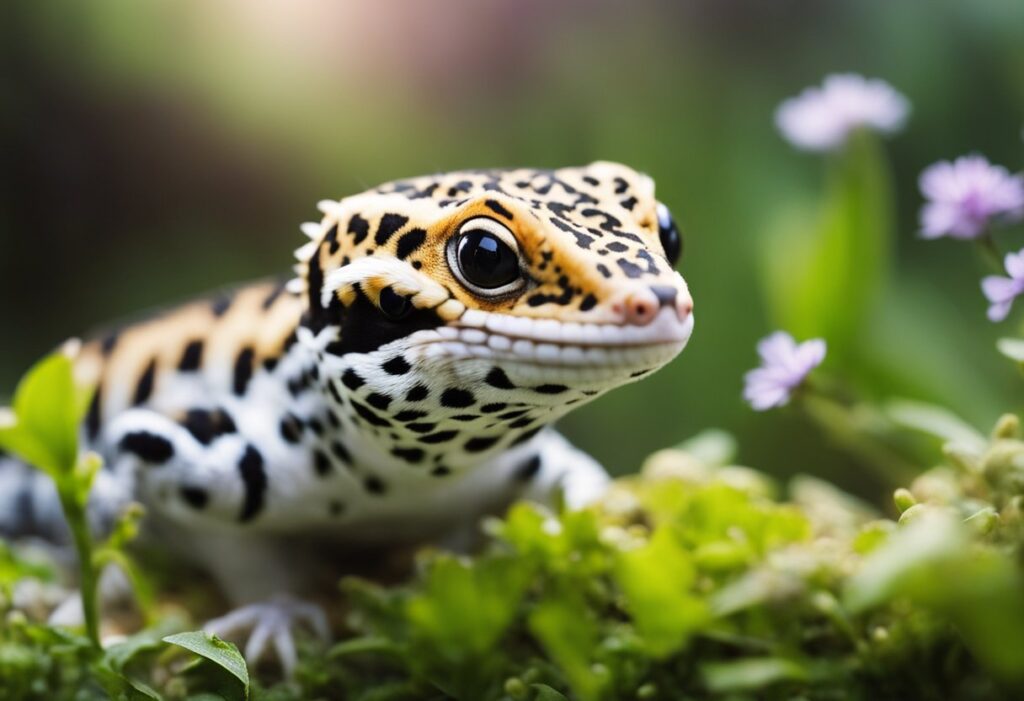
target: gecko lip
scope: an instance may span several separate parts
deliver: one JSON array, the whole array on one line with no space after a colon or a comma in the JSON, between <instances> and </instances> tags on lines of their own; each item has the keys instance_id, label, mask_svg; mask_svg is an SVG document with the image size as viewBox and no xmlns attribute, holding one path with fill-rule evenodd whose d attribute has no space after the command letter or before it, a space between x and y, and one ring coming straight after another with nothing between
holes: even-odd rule
<instances>
[{"instance_id":1,"label":"gecko lip","mask_svg":"<svg viewBox=\"0 0 1024 701\"><path fill-rule=\"evenodd\" d=\"M411 339L425 355L461 358L485 358L538 365L569 366L620 367L654 366L666 363L684 348L692 331L694 322L692 314L680 321L674 309L665 308L646 326L564 322L469 310L451 325L414 333Z\"/></svg>"}]
</instances>

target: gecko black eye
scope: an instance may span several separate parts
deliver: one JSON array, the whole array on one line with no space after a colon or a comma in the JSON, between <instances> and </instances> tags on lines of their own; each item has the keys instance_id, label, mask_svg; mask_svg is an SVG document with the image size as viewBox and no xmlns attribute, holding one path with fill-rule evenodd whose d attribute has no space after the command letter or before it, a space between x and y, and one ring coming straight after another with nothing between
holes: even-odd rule
<instances>
[{"instance_id":1,"label":"gecko black eye","mask_svg":"<svg viewBox=\"0 0 1024 701\"><path fill-rule=\"evenodd\" d=\"M515 238L507 227L492 219L484 217L478 217L463 223L449 248L449 264L459 281L475 294L486 297L502 296L518 289L523 284Z\"/></svg>"},{"instance_id":2,"label":"gecko black eye","mask_svg":"<svg viewBox=\"0 0 1024 701\"><path fill-rule=\"evenodd\" d=\"M657 208L660 241L667 259L672 266L675 266L680 258L683 246L682 242L682 238L672 216L668 209L664 204L658 203Z\"/></svg>"}]
</instances>

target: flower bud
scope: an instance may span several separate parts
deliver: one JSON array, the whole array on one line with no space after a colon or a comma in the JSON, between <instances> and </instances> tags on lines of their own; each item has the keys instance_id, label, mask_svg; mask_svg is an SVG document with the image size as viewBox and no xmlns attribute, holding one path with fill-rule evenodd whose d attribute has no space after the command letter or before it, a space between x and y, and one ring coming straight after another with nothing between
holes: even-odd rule
<instances>
[{"instance_id":1,"label":"flower bud","mask_svg":"<svg viewBox=\"0 0 1024 701\"><path fill-rule=\"evenodd\" d=\"M907 489L902 487L895 490L893 497L895 505L901 514L906 511L917 503L917 501L913 494Z\"/></svg>"}]
</instances>

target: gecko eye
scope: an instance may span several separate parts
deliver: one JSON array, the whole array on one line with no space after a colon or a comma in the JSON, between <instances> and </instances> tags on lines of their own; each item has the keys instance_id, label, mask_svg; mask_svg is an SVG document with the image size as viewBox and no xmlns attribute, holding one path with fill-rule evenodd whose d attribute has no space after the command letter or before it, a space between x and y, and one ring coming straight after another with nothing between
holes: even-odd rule
<instances>
[{"instance_id":1,"label":"gecko eye","mask_svg":"<svg viewBox=\"0 0 1024 701\"><path fill-rule=\"evenodd\" d=\"M683 246L682 242L682 238L676 225L668 209L664 204L657 203L657 212L659 228L659 236L666 258L672 266L675 266L680 258Z\"/></svg>"},{"instance_id":2,"label":"gecko eye","mask_svg":"<svg viewBox=\"0 0 1024 701\"><path fill-rule=\"evenodd\" d=\"M464 223L450 245L448 251L449 265L461 283L475 294L485 297L497 297L516 291L523 283L515 238L509 229L495 220L484 217L477 217Z\"/></svg>"}]
</instances>

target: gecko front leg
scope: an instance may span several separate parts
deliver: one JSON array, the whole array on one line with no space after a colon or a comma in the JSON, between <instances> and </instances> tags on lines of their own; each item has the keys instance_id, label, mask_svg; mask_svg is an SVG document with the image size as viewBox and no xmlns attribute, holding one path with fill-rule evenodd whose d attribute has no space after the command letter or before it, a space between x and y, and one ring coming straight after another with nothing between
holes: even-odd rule
<instances>
[{"instance_id":1,"label":"gecko front leg","mask_svg":"<svg viewBox=\"0 0 1024 701\"><path fill-rule=\"evenodd\" d=\"M609 476L597 461L574 446L557 431L546 430L533 439L537 451L517 468L516 478L526 485L521 497L551 506L559 501L571 509L579 509L593 502L605 492L610 481Z\"/></svg>"}]
</instances>

